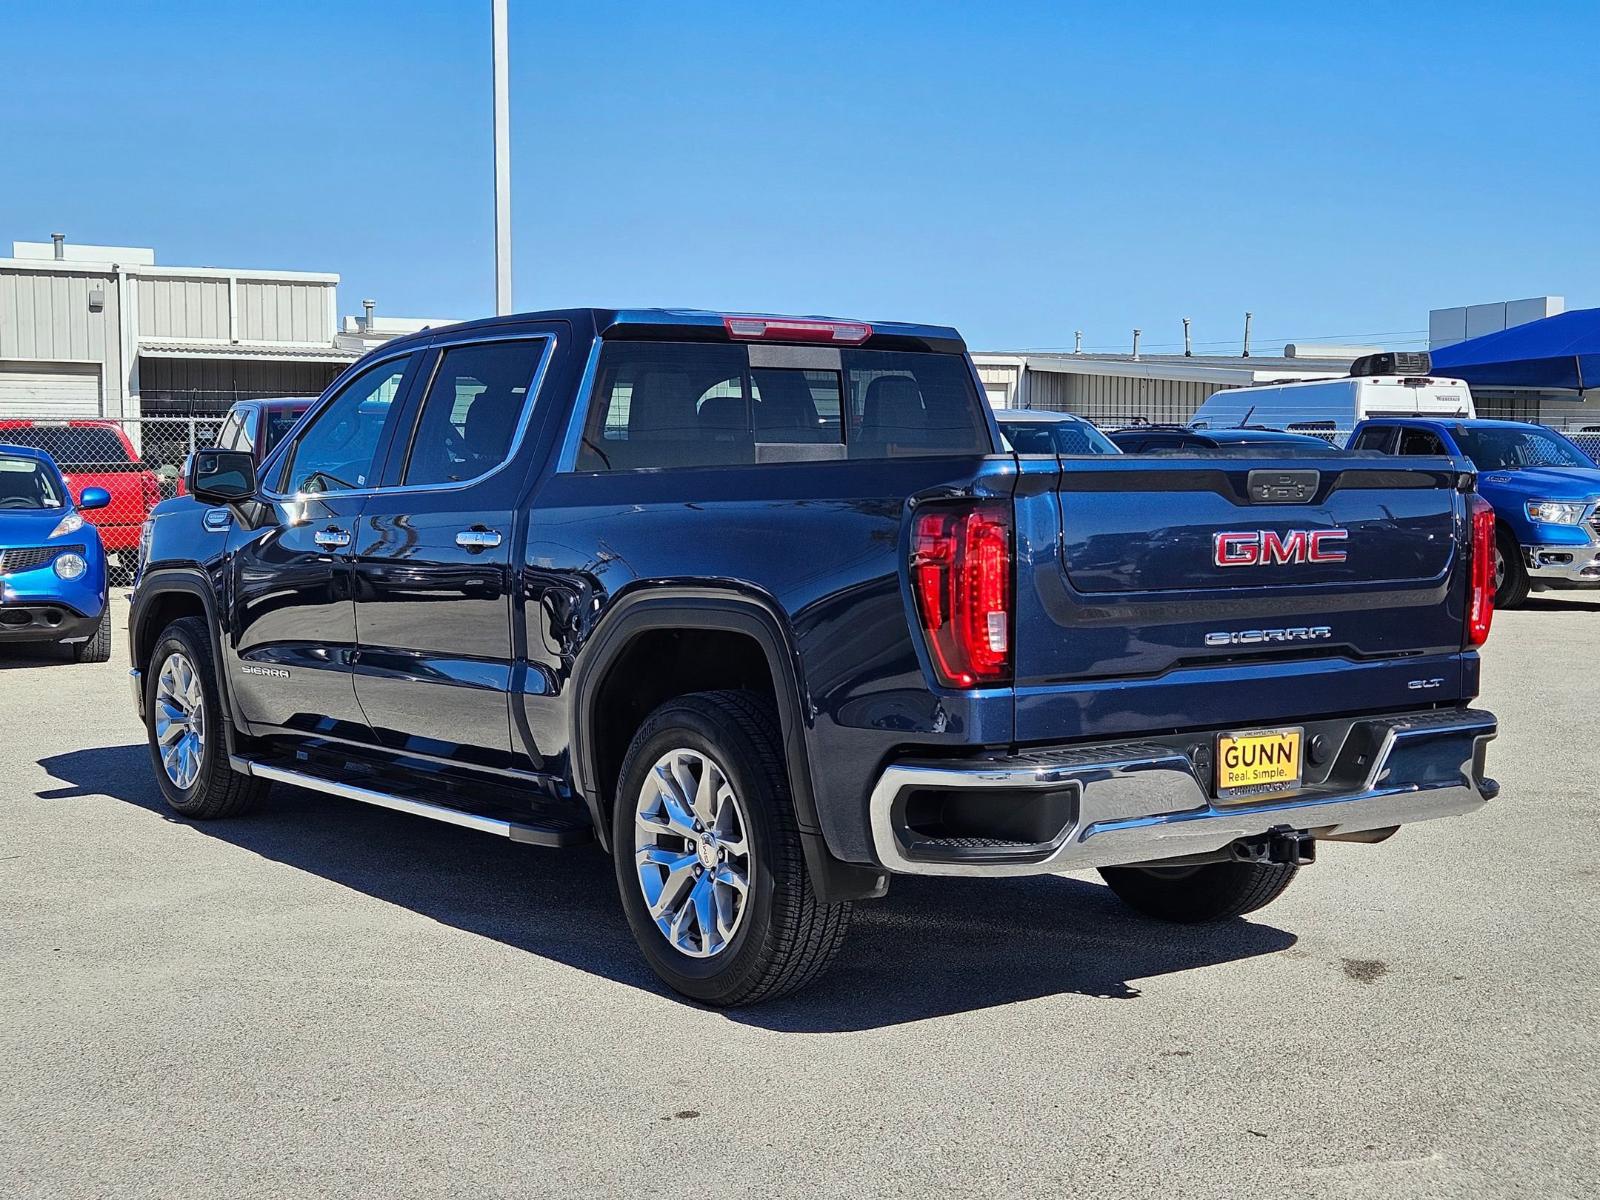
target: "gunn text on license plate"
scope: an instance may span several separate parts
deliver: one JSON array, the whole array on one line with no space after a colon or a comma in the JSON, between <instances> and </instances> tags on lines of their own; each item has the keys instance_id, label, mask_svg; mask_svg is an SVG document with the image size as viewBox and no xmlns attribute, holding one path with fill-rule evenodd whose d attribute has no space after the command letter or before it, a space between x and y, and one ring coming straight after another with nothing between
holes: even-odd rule
<instances>
[{"instance_id":1,"label":"gunn text on license plate","mask_svg":"<svg viewBox=\"0 0 1600 1200\"><path fill-rule=\"evenodd\" d=\"M1257 796L1298 790L1302 779L1302 751L1303 731L1299 728L1280 729L1222 734L1218 736L1216 756L1217 765L1216 794L1218 799L1237 801Z\"/></svg>"}]
</instances>

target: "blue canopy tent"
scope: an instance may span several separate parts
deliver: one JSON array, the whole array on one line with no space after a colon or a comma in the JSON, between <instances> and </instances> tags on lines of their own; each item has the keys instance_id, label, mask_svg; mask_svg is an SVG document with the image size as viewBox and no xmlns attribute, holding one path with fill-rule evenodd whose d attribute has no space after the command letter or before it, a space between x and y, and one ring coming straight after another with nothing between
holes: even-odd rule
<instances>
[{"instance_id":1,"label":"blue canopy tent","mask_svg":"<svg viewBox=\"0 0 1600 1200\"><path fill-rule=\"evenodd\" d=\"M1463 379L1471 386L1563 389L1583 392L1586 387L1600 387L1600 308L1565 312L1457 343L1431 352L1432 373Z\"/></svg>"}]
</instances>

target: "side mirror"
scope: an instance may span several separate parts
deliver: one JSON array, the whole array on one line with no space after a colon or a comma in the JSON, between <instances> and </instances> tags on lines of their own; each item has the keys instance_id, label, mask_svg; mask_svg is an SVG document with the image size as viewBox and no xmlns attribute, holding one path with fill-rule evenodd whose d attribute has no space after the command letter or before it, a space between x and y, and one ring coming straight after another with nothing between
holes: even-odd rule
<instances>
[{"instance_id":1,"label":"side mirror","mask_svg":"<svg viewBox=\"0 0 1600 1200\"><path fill-rule=\"evenodd\" d=\"M98 487L86 487L81 493L76 506L81 511L101 509L108 507L111 501L110 493L106 489Z\"/></svg>"},{"instance_id":2,"label":"side mirror","mask_svg":"<svg viewBox=\"0 0 1600 1200\"><path fill-rule=\"evenodd\" d=\"M215 505L231 505L251 499L257 492L256 464L251 453L236 450L204 449L193 453L186 464L185 481L188 492L202 502Z\"/></svg>"}]
</instances>

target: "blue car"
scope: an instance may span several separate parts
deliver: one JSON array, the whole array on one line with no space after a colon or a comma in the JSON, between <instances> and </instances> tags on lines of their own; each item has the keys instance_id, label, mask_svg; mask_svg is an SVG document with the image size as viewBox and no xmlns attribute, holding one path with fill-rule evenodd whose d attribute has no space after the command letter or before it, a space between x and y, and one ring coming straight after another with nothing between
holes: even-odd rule
<instances>
[{"instance_id":1,"label":"blue car","mask_svg":"<svg viewBox=\"0 0 1600 1200\"><path fill-rule=\"evenodd\" d=\"M105 507L111 498L103 488L85 487L77 505L50 455L36 449L0 444L0 650L16 642L53 643L69 646L76 662L105 662L110 658L111 638L105 556L99 534L82 512Z\"/></svg>"},{"instance_id":2,"label":"blue car","mask_svg":"<svg viewBox=\"0 0 1600 1200\"><path fill-rule=\"evenodd\" d=\"M1455 455L1469 460L1478 471L1477 491L1494 509L1496 520L1496 606L1508 608L1521 604L1532 590L1600 587L1600 467L1565 436L1542 425L1516 421L1442 418L1384 418L1365 421L1352 432L1349 448L1401 455Z\"/></svg>"},{"instance_id":3,"label":"blue car","mask_svg":"<svg viewBox=\"0 0 1600 1200\"><path fill-rule=\"evenodd\" d=\"M996 409L994 414L1007 447L1018 452L1073 455L1120 454L1120 450L1088 420L1072 414L1043 410Z\"/></svg>"}]
</instances>

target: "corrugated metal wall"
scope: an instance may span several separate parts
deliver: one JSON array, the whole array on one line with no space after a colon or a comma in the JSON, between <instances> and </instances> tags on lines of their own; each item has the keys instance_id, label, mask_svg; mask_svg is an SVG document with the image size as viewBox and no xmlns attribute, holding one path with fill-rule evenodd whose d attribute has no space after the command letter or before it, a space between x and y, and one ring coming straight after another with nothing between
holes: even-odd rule
<instances>
[{"instance_id":1,"label":"corrugated metal wall","mask_svg":"<svg viewBox=\"0 0 1600 1200\"><path fill-rule=\"evenodd\" d=\"M1098 423L1121 424L1140 416L1153 423L1186 423L1203 401L1218 389L1218 385L1192 381L1132 378L1103 375L1073 376L1072 410Z\"/></svg>"},{"instance_id":2,"label":"corrugated metal wall","mask_svg":"<svg viewBox=\"0 0 1600 1200\"><path fill-rule=\"evenodd\" d=\"M141 397L146 414L221 414L235 399L283 396L318 395L344 365L287 361L170 359L147 357L140 360Z\"/></svg>"},{"instance_id":3,"label":"corrugated metal wall","mask_svg":"<svg viewBox=\"0 0 1600 1200\"><path fill-rule=\"evenodd\" d=\"M1121 425L1141 416L1153 423L1186 423L1205 399L1220 389L1219 385L1192 381L1134 378L1110 375L1079 374L1031 370L1027 374L1026 394L1028 407L1075 413L1103 425Z\"/></svg>"},{"instance_id":4,"label":"corrugated metal wall","mask_svg":"<svg viewBox=\"0 0 1600 1200\"><path fill-rule=\"evenodd\" d=\"M1071 383L1075 377L1064 374L1029 370L1027 374L1026 393L1026 407L1043 410L1069 412L1076 411L1071 404Z\"/></svg>"},{"instance_id":5,"label":"corrugated metal wall","mask_svg":"<svg viewBox=\"0 0 1600 1200\"><path fill-rule=\"evenodd\" d=\"M115 278L104 274L65 272L42 273L0 269L0 360L103 362L106 395L120 398L124 371L119 355L118 334L120 316ZM104 304L100 311L91 311L91 294L98 292Z\"/></svg>"},{"instance_id":6,"label":"corrugated metal wall","mask_svg":"<svg viewBox=\"0 0 1600 1200\"><path fill-rule=\"evenodd\" d=\"M227 340L230 336L228 281L224 279L163 278L141 275L136 277L140 336L152 338Z\"/></svg>"},{"instance_id":7,"label":"corrugated metal wall","mask_svg":"<svg viewBox=\"0 0 1600 1200\"><path fill-rule=\"evenodd\" d=\"M249 341L322 342L331 340L333 335L327 303L330 285L287 282L240 280L238 284L239 314L239 339Z\"/></svg>"}]
</instances>

